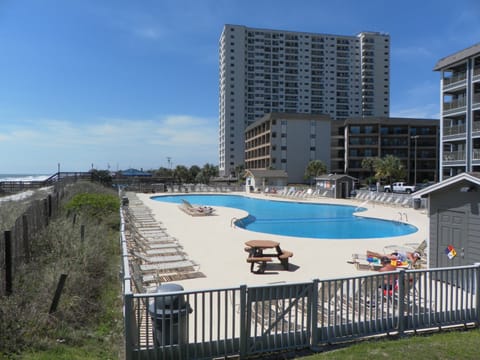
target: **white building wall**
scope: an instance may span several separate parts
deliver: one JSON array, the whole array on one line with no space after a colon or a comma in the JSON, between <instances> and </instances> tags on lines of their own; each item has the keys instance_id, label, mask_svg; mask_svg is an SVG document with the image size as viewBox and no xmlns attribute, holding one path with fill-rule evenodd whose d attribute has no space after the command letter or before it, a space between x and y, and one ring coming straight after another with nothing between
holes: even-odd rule
<instances>
[{"instance_id":1,"label":"white building wall","mask_svg":"<svg viewBox=\"0 0 480 360\"><path fill-rule=\"evenodd\" d=\"M372 58L375 67L372 93L373 105L369 112L376 116L389 116L389 70L383 66L389 62L389 47L385 48L389 35L374 33L361 33L357 36L345 36L250 28L236 25L225 25L220 40L219 164L221 175L228 176L237 164L243 164L245 127L269 112L328 114L334 119L344 119L348 117L362 115L362 83L361 67L363 58L361 40L366 37L374 39L374 46Z\"/></svg>"}]
</instances>

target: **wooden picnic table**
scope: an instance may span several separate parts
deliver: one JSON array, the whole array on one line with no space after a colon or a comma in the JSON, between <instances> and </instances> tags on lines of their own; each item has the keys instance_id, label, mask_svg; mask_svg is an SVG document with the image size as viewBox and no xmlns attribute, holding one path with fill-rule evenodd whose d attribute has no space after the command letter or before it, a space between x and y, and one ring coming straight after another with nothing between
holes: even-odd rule
<instances>
[{"instance_id":1,"label":"wooden picnic table","mask_svg":"<svg viewBox=\"0 0 480 360\"><path fill-rule=\"evenodd\" d=\"M272 261L272 257L278 258L286 270L288 270L288 261L289 257L294 256L292 252L280 249L280 243L275 241L269 240L250 240L244 243L247 247L245 249L249 254L247 261L251 264L250 271L256 273L262 273L265 271L267 263ZM264 251L269 249L275 249L275 253L264 253ZM254 265L258 263L258 270L254 272Z\"/></svg>"}]
</instances>

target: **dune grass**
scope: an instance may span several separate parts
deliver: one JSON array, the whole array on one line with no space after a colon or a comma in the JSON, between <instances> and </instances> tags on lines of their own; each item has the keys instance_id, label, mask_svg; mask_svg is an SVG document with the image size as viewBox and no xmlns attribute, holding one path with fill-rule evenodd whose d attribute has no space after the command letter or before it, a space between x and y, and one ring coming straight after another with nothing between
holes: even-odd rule
<instances>
[{"instance_id":1,"label":"dune grass","mask_svg":"<svg viewBox=\"0 0 480 360\"><path fill-rule=\"evenodd\" d=\"M48 227L36 236L31 245L31 261L27 264L22 264L15 274L12 295L0 298L0 359L117 359L122 357L123 328L121 287L118 276L120 268L119 229L119 200L115 191L92 183L77 183L69 188L59 215L49 223ZM61 273L68 276L56 311L48 314ZM22 204L2 204L0 211L21 215ZM3 222L3 229L12 221L13 215Z\"/></svg>"}]
</instances>

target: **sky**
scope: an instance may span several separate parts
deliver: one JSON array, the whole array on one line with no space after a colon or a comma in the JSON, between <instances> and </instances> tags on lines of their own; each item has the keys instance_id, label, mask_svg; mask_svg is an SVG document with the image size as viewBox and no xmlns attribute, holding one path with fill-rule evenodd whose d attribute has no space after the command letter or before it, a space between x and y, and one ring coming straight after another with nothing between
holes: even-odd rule
<instances>
[{"instance_id":1,"label":"sky","mask_svg":"<svg viewBox=\"0 0 480 360\"><path fill-rule=\"evenodd\" d=\"M130 167L147 170L180 165L218 164L218 94L219 82L218 43L224 24L233 24L251 27L343 35L355 35L362 31L375 31L391 34L391 70L390 117L440 118L440 73L432 71L436 62L444 57L480 42L480 1L476 0L415 0L341 0L141 0L0 0L0 174L52 174L58 171L86 171L94 169L122 170Z\"/></svg>"}]
</instances>

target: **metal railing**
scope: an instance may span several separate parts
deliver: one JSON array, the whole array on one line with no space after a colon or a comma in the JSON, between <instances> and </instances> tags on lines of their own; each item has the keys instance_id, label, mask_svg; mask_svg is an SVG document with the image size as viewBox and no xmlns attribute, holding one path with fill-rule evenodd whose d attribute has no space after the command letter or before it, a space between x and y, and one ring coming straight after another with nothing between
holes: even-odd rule
<instances>
[{"instance_id":1,"label":"metal railing","mask_svg":"<svg viewBox=\"0 0 480 360\"><path fill-rule=\"evenodd\" d=\"M466 78L466 73L464 72L465 73L460 73L452 76L443 78L443 83L444 87L448 85L453 84L459 82L464 82Z\"/></svg>"},{"instance_id":2,"label":"metal railing","mask_svg":"<svg viewBox=\"0 0 480 360\"><path fill-rule=\"evenodd\" d=\"M475 160L480 160L480 149L472 149L472 159Z\"/></svg>"},{"instance_id":3,"label":"metal railing","mask_svg":"<svg viewBox=\"0 0 480 360\"><path fill-rule=\"evenodd\" d=\"M238 356L242 358L290 349L315 348L335 343L388 334L403 334L446 327L478 326L479 295L475 291L479 284L479 266L460 267L426 270L412 270L327 280L316 280L304 283L257 286L152 294L125 294L126 359L209 359L217 357ZM391 289L388 284L395 275L397 279Z\"/></svg>"},{"instance_id":4,"label":"metal railing","mask_svg":"<svg viewBox=\"0 0 480 360\"><path fill-rule=\"evenodd\" d=\"M443 131L443 135L446 136L456 135L461 134L465 134L466 132L466 125L464 124L461 125L445 126L444 125Z\"/></svg>"},{"instance_id":5,"label":"metal railing","mask_svg":"<svg viewBox=\"0 0 480 360\"><path fill-rule=\"evenodd\" d=\"M444 152L443 155L443 161L465 161L465 151L454 151L450 152Z\"/></svg>"},{"instance_id":6,"label":"metal railing","mask_svg":"<svg viewBox=\"0 0 480 360\"><path fill-rule=\"evenodd\" d=\"M463 98L459 99L457 99L446 102L443 103L443 110L446 111L454 109L462 108L466 106L466 100Z\"/></svg>"}]
</instances>

